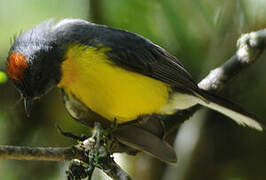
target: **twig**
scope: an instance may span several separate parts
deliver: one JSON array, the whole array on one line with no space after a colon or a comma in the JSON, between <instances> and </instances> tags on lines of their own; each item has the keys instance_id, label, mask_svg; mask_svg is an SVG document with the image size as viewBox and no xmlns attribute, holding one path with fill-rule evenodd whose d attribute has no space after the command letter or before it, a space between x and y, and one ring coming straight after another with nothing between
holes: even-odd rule
<instances>
[{"instance_id":1,"label":"twig","mask_svg":"<svg viewBox=\"0 0 266 180\"><path fill-rule=\"evenodd\" d=\"M235 55L234 55L227 61L221 66L211 71L208 76L203 79L198 85L200 88L211 91L220 91L227 82L229 81L239 73L253 63L258 59L265 48L266 36L266 29L255 32L253 32L246 34L242 35L239 39L237 43L238 49Z\"/></svg>"},{"instance_id":2,"label":"twig","mask_svg":"<svg viewBox=\"0 0 266 180\"><path fill-rule=\"evenodd\" d=\"M1 145L0 148L0 159L4 159L25 160L29 160L50 161L62 161L74 159L81 159L82 155L81 157L79 153L78 154L76 149L72 147L33 147L13 146Z\"/></svg>"},{"instance_id":3,"label":"twig","mask_svg":"<svg viewBox=\"0 0 266 180\"><path fill-rule=\"evenodd\" d=\"M92 136L79 144L79 145L75 146L83 155L82 161L88 164L89 169L94 169L94 167L96 167L102 170L110 177L116 180L129 180L131 179L128 174L124 171L122 170L120 166L116 164L112 156L112 152L110 151L113 139L109 135L111 134L102 128L99 122L95 122L94 128L92 131Z\"/></svg>"},{"instance_id":4,"label":"twig","mask_svg":"<svg viewBox=\"0 0 266 180\"><path fill-rule=\"evenodd\" d=\"M109 176L114 179L119 180L129 180L131 179L127 173L122 170L120 166L116 164L112 156L112 152L108 149L112 147L112 138L107 135L105 130L103 130L99 123L96 122L93 130L92 131L92 136L77 145L73 147L31 147L9 146L0 146L0 159L30 160L53 161L58 161L73 160L70 165L69 169L67 172L67 180L76 180L81 179L87 177L90 179L92 173L95 167L99 168ZM82 164L87 163L84 165Z\"/></svg>"},{"instance_id":5,"label":"twig","mask_svg":"<svg viewBox=\"0 0 266 180\"><path fill-rule=\"evenodd\" d=\"M91 180L92 175L95 168L94 166L89 166L83 162L79 160L75 159L73 160L72 160L69 166L69 170L66 171L67 175L67 180L80 180L86 178L88 178L88 180Z\"/></svg>"}]
</instances>

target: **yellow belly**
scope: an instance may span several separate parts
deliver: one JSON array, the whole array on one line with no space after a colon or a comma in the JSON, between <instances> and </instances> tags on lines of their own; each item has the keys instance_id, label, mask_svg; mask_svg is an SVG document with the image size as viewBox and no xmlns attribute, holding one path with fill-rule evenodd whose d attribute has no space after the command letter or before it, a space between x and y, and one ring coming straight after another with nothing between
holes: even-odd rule
<instances>
[{"instance_id":1,"label":"yellow belly","mask_svg":"<svg viewBox=\"0 0 266 180\"><path fill-rule=\"evenodd\" d=\"M122 123L136 119L139 115L159 113L161 108L168 103L168 97L170 89L169 85L155 79L136 73L128 71L115 65L112 61L108 60L106 55L104 53L110 49L104 48L98 49L80 45L76 45L69 48L66 54L66 59L62 64L61 68L62 72L62 78L58 85L59 88L64 88L67 93L71 92L89 108L93 111L99 114L112 122L116 118L118 123Z\"/></svg>"}]
</instances>

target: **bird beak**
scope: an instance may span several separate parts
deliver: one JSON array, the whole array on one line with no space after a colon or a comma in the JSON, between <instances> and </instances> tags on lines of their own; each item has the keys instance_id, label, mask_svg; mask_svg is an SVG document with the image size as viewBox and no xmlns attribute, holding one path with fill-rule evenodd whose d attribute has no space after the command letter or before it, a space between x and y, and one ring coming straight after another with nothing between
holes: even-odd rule
<instances>
[{"instance_id":1,"label":"bird beak","mask_svg":"<svg viewBox=\"0 0 266 180\"><path fill-rule=\"evenodd\" d=\"M33 99L29 98L24 98L24 106L27 117L31 116L30 115L30 113L32 105Z\"/></svg>"}]
</instances>

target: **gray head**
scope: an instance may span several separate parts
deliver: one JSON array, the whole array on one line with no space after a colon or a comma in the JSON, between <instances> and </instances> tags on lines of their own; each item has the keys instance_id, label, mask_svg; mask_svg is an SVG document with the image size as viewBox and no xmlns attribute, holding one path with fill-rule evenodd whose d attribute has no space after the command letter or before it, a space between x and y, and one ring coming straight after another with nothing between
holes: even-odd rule
<instances>
[{"instance_id":1,"label":"gray head","mask_svg":"<svg viewBox=\"0 0 266 180\"><path fill-rule=\"evenodd\" d=\"M62 60L59 50L54 40L54 36L52 31L52 27L53 21L49 20L44 22L21 34L14 42L9 52L7 60L7 65L6 70L9 77L14 83L28 104L32 100L46 93L50 89L56 85L60 79L61 74L60 71L60 64Z\"/></svg>"}]
</instances>

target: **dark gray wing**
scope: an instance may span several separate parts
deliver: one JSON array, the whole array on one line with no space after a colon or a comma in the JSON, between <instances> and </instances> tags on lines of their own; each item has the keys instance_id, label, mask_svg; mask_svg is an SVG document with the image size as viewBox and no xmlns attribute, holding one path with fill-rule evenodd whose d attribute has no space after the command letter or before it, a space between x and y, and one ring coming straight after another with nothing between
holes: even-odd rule
<instances>
[{"instance_id":1,"label":"dark gray wing","mask_svg":"<svg viewBox=\"0 0 266 180\"><path fill-rule=\"evenodd\" d=\"M149 40L139 35L130 32L88 22L81 20L64 20L65 22L60 23L54 27L55 37L57 44L64 44L76 42L90 46L97 47L97 46L102 47L103 46L111 48L111 51L106 52L110 59L118 65L131 71L137 72L170 84L173 87L179 88L189 92L197 92L198 87L190 75L176 58L160 47Z\"/></svg>"},{"instance_id":2,"label":"dark gray wing","mask_svg":"<svg viewBox=\"0 0 266 180\"><path fill-rule=\"evenodd\" d=\"M174 149L167 142L146 130L141 128L136 125L126 125L128 126L123 126L116 129L113 133L113 135L117 138L119 142L140 151L143 151L165 162L170 163L176 163L177 159L177 157Z\"/></svg>"},{"instance_id":3,"label":"dark gray wing","mask_svg":"<svg viewBox=\"0 0 266 180\"><path fill-rule=\"evenodd\" d=\"M174 87L190 91L197 91L198 88L192 77L175 57L162 48L148 40L138 35L124 31L122 31L123 35L117 36L113 36L112 41L108 44L112 50L106 53L110 59L120 66L129 70L140 73L167 83ZM116 43L113 44L114 40Z\"/></svg>"}]
</instances>

